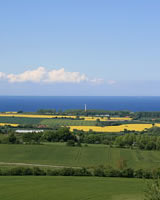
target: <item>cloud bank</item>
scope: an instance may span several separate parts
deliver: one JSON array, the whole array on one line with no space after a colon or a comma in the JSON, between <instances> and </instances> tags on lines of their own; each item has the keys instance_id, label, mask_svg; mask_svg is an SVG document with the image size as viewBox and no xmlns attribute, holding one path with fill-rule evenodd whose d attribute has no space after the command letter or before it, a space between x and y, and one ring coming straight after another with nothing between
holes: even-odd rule
<instances>
[{"instance_id":1,"label":"cloud bank","mask_svg":"<svg viewBox=\"0 0 160 200\"><path fill-rule=\"evenodd\" d=\"M89 83L93 85L100 85L104 83L105 83L108 85L115 85L117 82L115 80L111 80L105 81L103 79L99 78L90 78L86 75L84 73L76 72L71 72L67 71L63 68L57 69L48 70L44 67L39 67L36 69L32 70L28 70L18 74L13 74L15 73L8 74L1 72L0 73L0 80L4 80L10 83L23 83L27 82L38 83L76 83L86 82Z\"/></svg>"},{"instance_id":2,"label":"cloud bank","mask_svg":"<svg viewBox=\"0 0 160 200\"><path fill-rule=\"evenodd\" d=\"M0 79L5 79L6 77L5 73L1 72L0 73Z\"/></svg>"},{"instance_id":3,"label":"cloud bank","mask_svg":"<svg viewBox=\"0 0 160 200\"><path fill-rule=\"evenodd\" d=\"M47 70L43 67L38 67L37 69L33 70L29 70L22 72L24 73L16 74L6 74L2 72L0 72L0 78L1 80L4 79L11 83L15 83L32 82L37 83L41 82L48 83L78 83L86 81L92 81L84 74L79 73L81 72L69 72L64 70L66 69L63 68L59 69Z\"/></svg>"},{"instance_id":4,"label":"cloud bank","mask_svg":"<svg viewBox=\"0 0 160 200\"><path fill-rule=\"evenodd\" d=\"M44 67L40 67L35 70L29 70L24 72L20 74L9 74L6 76L9 82L13 82L11 83L18 82L38 82L43 81L44 78L46 74L46 71Z\"/></svg>"}]
</instances>

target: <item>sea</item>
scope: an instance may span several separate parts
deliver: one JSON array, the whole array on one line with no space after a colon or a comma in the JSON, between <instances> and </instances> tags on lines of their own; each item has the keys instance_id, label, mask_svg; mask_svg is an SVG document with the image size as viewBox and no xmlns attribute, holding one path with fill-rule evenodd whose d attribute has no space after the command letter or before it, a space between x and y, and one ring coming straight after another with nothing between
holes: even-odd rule
<instances>
[{"instance_id":1,"label":"sea","mask_svg":"<svg viewBox=\"0 0 160 200\"><path fill-rule=\"evenodd\" d=\"M128 110L133 112L140 111L160 111L160 96L136 96L132 97L124 96L0 96L0 112L9 111L19 111L21 110L27 112L34 112L40 109L51 109L62 110L64 111L68 109L84 109L86 103L87 109L91 109L114 110Z\"/></svg>"}]
</instances>

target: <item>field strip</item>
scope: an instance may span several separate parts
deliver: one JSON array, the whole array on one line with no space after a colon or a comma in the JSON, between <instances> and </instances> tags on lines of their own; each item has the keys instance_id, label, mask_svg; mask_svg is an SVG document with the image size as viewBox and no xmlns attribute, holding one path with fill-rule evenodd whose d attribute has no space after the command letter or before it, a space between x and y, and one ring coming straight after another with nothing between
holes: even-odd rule
<instances>
[{"instance_id":1,"label":"field strip","mask_svg":"<svg viewBox=\"0 0 160 200\"><path fill-rule=\"evenodd\" d=\"M68 166L64 166L60 165L62 166L56 165L52 165L38 164L24 163L14 163L4 162L0 162L0 165L8 165L23 166L38 167L44 167L59 168L70 168L81 169L82 167Z\"/></svg>"}]
</instances>

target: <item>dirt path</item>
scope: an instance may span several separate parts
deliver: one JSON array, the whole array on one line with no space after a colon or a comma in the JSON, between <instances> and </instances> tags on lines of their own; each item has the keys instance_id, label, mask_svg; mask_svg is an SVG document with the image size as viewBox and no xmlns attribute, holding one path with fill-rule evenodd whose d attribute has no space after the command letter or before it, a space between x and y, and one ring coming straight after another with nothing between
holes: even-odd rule
<instances>
[{"instance_id":1,"label":"dirt path","mask_svg":"<svg viewBox=\"0 0 160 200\"><path fill-rule=\"evenodd\" d=\"M0 165L4 165L19 166L23 166L38 167L44 167L59 168L72 168L79 169L82 167L76 167L70 166L72 167L68 166L62 166L52 165L38 164L24 163L16 163L4 162L0 162Z\"/></svg>"}]
</instances>

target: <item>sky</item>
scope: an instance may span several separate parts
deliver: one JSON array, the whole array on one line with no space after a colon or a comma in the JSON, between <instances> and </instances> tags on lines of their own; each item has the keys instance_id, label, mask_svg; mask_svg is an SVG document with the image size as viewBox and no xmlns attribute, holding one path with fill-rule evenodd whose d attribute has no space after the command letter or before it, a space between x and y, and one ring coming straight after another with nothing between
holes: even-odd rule
<instances>
[{"instance_id":1,"label":"sky","mask_svg":"<svg viewBox=\"0 0 160 200\"><path fill-rule=\"evenodd\" d=\"M160 11L160 0L136 0L132 1L126 0L30 0L0 0L0 95L29 95L52 96L160 96Z\"/></svg>"}]
</instances>

